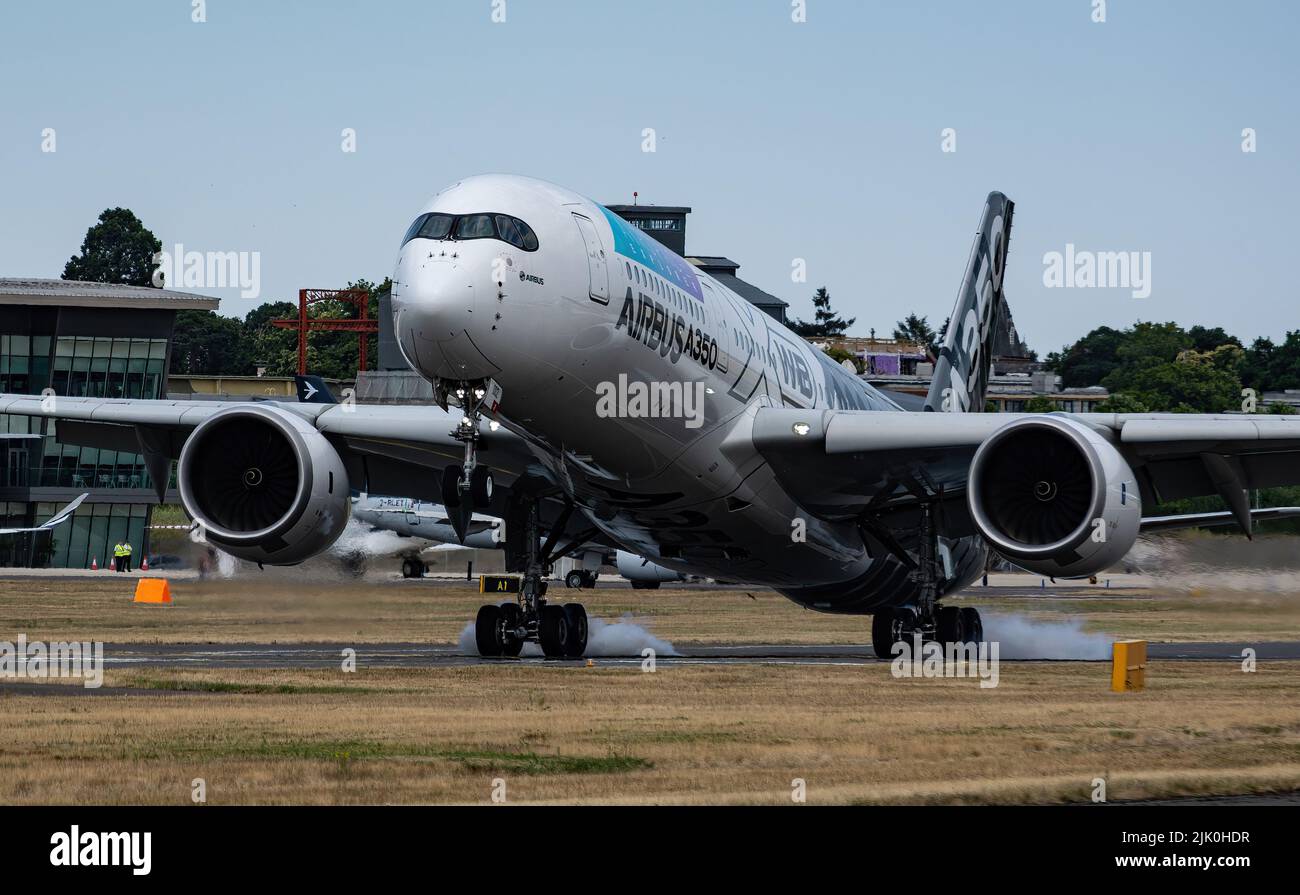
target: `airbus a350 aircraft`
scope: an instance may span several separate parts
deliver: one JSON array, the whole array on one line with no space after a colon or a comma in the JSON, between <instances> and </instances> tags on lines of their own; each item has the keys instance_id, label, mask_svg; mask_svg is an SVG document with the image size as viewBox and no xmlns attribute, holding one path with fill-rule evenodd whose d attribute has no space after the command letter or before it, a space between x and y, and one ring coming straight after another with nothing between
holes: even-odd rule
<instances>
[{"instance_id":1,"label":"airbus a350 aircraft","mask_svg":"<svg viewBox=\"0 0 1300 895\"><path fill-rule=\"evenodd\" d=\"M817 611L873 615L873 643L882 656L914 631L947 643L980 639L979 614L949 601L982 572L990 548L1021 567L1056 577L1087 576L1122 558L1142 529L1220 521L1207 515L1143 519L1142 504L1219 493L1237 524L1252 528L1246 489L1300 483L1300 418L1226 415L982 414L992 341L999 318L1013 204L996 191L986 201L924 411L909 413L735 294L595 202L546 181L491 174L459 181L436 195L413 221L401 243L392 293L397 339L411 366L431 381L448 414L427 407L58 399L52 408L31 396L0 397L0 413L55 417L63 442L142 452L154 482L164 484L173 458L182 501L213 543L239 557L274 564L294 564L329 547L347 521L349 486L441 501L461 532L475 510L506 518L508 566L524 575L517 605L482 607L477 626L480 653L517 655L524 641L537 639L548 656L575 656L586 648L586 614L580 605L548 602L543 573L550 560L585 540L602 539L676 570L768 586Z\"/></svg>"}]
</instances>

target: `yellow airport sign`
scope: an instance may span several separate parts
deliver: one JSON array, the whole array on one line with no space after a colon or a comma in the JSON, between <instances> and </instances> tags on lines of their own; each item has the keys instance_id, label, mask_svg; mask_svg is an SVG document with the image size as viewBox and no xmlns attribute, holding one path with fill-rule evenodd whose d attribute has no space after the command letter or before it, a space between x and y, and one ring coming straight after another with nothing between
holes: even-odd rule
<instances>
[{"instance_id":1,"label":"yellow airport sign","mask_svg":"<svg viewBox=\"0 0 1300 895\"><path fill-rule=\"evenodd\" d=\"M480 575L480 594L509 594L518 593L520 589L520 577L503 575Z\"/></svg>"}]
</instances>

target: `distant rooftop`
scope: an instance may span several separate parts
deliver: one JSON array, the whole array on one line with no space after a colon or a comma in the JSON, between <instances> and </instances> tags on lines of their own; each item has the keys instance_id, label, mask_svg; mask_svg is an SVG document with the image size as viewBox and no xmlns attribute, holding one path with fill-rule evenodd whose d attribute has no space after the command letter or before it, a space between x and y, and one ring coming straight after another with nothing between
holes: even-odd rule
<instances>
[{"instance_id":1,"label":"distant rooftop","mask_svg":"<svg viewBox=\"0 0 1300 895\"><path fill-rule=\"evenodd\" d=\"M45 278L0 278L0 304L15 305L48 305L92 307L159 309L179 310L184 309L218 310L219 298L164 289L118 284Z\"/></svg>"},{"instance_id":2,"label":"distant rooftop","mask_svg":"<svg viewBox=\"0 0 1300 895\"><path fill-rule=\"evenodd\" d=\"M739 278L736 274L739 264L723 256L692 255L685 257L687 261L705 272L723 285L784 323L787 302Z\"/></svg>"},{"instance_id":3,"label":"distant rooftop","mask_svg":"<svg viewBox=\"0 0 1300 895\"><path fill-rule=\"evenodd\" d=\"M674 214L688 214L693 210L689 206L664 206L640 204L630 205L617 203L604 205L610 210L623 217L627 213L636 213L651 214L655 213Z\"/></svg>"}]
</instances>

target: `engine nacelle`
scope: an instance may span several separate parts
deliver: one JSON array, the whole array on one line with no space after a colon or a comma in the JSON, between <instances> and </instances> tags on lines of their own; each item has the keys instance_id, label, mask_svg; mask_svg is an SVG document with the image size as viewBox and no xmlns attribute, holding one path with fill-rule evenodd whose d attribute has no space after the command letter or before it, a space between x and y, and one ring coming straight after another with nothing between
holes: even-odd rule
<instances>
[{"instance_id":1,"label":"engine nacelle","mask_svg":"<svg viewBox=\"0 0 1300 895\"><path fill-rule=\"evenodd\" d=\"M278 565L296 564L329 548L343 531L349 515L349 483L346 470L336 450L310 423L294 414L258 403L222 410L195 427L180 453L177 474L180 496L186 512L203 526L206 540L240 559Z\"/></svg>"},{"instance_id":2,"label":"engine nacelle","mask_svg":"<svg viewBox=\"0 0 1300 895\"><path fill-rule=\"evenodd\" d=\"M684 580L684 576L678 572L649 561L640 556L620 549L616 553L616 564L619 574L630 581L641 582L667 582Z\"/></svg>"},{"instance_id":3,"label":"engine nacelle","mask_svg":"<svg viewBox=\"0 0 1300 895\"><path fill-rule=\"evenodd\" d=\"M1111 444L1091 428L1068 418L1044 415L1026 417L1010 423L995 432L976 450L970 470L967 498L974 524L992 548L1008 560L1034 573L1058 577L1082 577L1098 573L1119 561L1135 543L1141 524L1141 503L1135 477L1127 462Z\"/></svg>"}]
</instances>

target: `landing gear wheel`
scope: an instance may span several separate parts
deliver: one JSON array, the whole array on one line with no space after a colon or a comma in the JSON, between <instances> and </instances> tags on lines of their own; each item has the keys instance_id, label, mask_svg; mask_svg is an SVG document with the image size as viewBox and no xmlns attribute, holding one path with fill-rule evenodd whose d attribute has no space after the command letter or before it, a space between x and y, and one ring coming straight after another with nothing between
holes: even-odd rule
<instances>
[{"instance_id":1,"label":"landing gear wheel","mask_svg":"<svg viewBox=\"0 0 1300 895\"><path fill-rule=\"evenodd\" d=\"M461 503L461 497L459 486L461 475L461 467L457 465L449 465L443 468L440 491L444 505L449 508L459 507Z\"/></svg>"},{"instance_id":2,"label":"landing gear wheel","mask_svg":"<svg viewBox=\"0 0 1300 895\"><path fill-rule=\"evenodd\" d=\"M484 657L497 657L503 653L498 633L502 619L502 607L495 604L487 604L480 607L476 617L475 636L476 644L479 654Z\"/></svg>"},{"instance_id":3,"label":"landing gear wheel","mask_svg":"<svg viewBox=\"0 0 1300 895\"><path fill-rule=\"evenodd\" d=\"M894 611L889 609L880 609L873 615L872 624L872 641L873 649L877 657L881 659L888 659L892 657L892 646L895 641L894 632Z\"/></svg>"},{"instance_id":4,"label":"landing gear wheel","mask_svg":"<svg viewBox=\"0 0 1300 895\"><path fill-rule=\"evenodd\" d=\"M981 616L977 609L970 607L965 607L960 610L962 618L963 629L966 643L978 646L984 641L984 635Z\"/></svg>"},{"instance_id":5,"label":"landing gear wheel","mask_svg":"<svg viewBox=\"0 0 1300 895\"><path fill-rule=\"evenodd\" d=\"M402 576L407 579L422 577L424 570L424 563L421 561L408 558L403 560L401 568Z\"/></svg>"},{"instance_id":6,"label":"landing gear wheel","mask_svg":"<svg viewBox=\"0 0 1300 895\"><path fill-rule=\"evenodd\" d=\"M583 586L590 589L595 587L598 577L598 573L593 571L584 573L585 579Z\"/></svg>"},{"instance_id":7,"label":"landing gear wheel","mask_svg":"<svg viewBox=\"0 0 1300 895\"><path fill-rule=\"evenodd\" d=\"M570 635L567 616L563 607L558 605L547 605L542 608L538 636L545 656L549 658L561 658L566 655L569 647Z\"/></svg>"},{"instance_id":8,"label":"landing gear wheel","mask_svg":"<svg viewBox=\"0 0 1300 895\"><path fill-rule=\"evenodd\" d=\"M588 620L585 608L582 604L574 603L567 603L563 608L565 613L569 636L569 640L566 650L566 655L573 658L581 657L586 650L588 639Z\"/></svg>"},{"instance_id":9,"label":"landing gear wheel","mask_svg":"<svg viewBox=\"0 0 1300 895\"><path fill-rule=\"evenodd\" d=\"M953 606L944 606L939 609L936 630L936 639L944 644L956 644L965 642L964 619L960 608Z\"/></svg>"},{"instance_id":10,"label":"landing gear wheel","mask_svg":"<svg viewBox=\"0 0 1300 895\"><path fill-rule=\"evenodd\" d=\"M516 633L517 629L522 626L522 612L518 604L508 604L499 607L501 611L500 636L502 655L509 657L516 657L520 655L524 641Z\"/></svg>"},{"instance_id":11,"label":"landing gear wheel","mask_svg":"<svg viewBox=\"0 0 1300 895\"><path fill-rule=\"evenodd\" d=\"M481 509L487 507L490 503L493 491L494 482L491 470L483 466L475 466L471 473L470 480L470 493L474 507Z\"/></svg>"},{"instance_id":12,"label":"landing gear wheel","mask_svg":"<svg viewBox=\"0 0 1300 895\"><path fill-rule=\"evenodd\" d=\"M578 589L586 586L586 575L580 570L573 570L568 573L565 578L565 582L566 586L572 589Z\"/></svg>"},{"instance_id":13,"label":"landing gear wheel","mask_svg":"<svg viewBox=\"0 0 1300 895\"><path fill-rule=\"evenodd\" d=\"M873 650L879 659L890 659L894 658L893 645L898 642L910 640L916 627L917 619L915 611L910 608L901 608L897 609L882 609L873 616L872 629Z\"/></svg>"}]
</instances>

